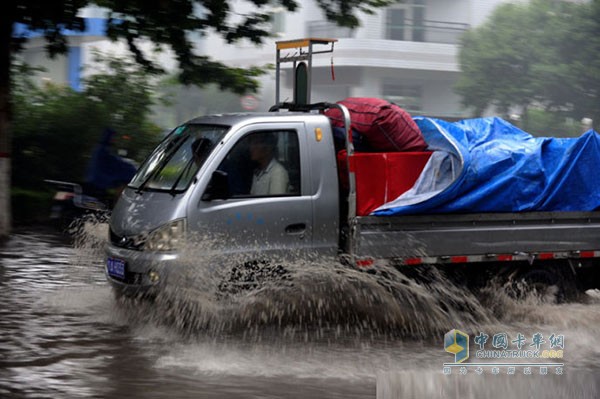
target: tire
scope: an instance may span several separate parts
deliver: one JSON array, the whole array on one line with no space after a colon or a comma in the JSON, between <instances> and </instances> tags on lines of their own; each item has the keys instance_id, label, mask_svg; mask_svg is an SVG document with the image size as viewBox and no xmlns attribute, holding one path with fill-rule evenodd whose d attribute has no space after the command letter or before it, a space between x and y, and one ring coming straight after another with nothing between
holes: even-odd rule
<instances>
[{"instance_id":1,"label":"tire","mask_svg":"<svg viewBox=\"0 0 600 399\"><path fill-rule=\"evenodd\" d=\"M556 303L561 303L573 300L577 298L579 293L577 287L575 277L568 267L568 264L541 264L519 272L512 282L512 290L516 299L524 299L533 295L545 300Z\"/></svg>"},{"instance_id":2,"label":"tire","mask_svg":"<svg viewBox=\"0 0 600 399\"><path fill-rule=\"evenodd\" d=\"M232 267L226 274L218 286L221 295L233 295L258 289L265 284L274 281L289 281L291 278L290 272L280 265L271 265L268 261L260 260L251 261Z\"/></svg>"}]
</instances>

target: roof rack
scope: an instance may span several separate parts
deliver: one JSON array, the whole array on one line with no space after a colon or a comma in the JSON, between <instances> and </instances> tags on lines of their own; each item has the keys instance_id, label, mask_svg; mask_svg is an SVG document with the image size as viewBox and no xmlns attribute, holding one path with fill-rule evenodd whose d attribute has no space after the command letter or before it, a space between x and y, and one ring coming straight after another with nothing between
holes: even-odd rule
<instances>
[{"instance_id":1,"label":"roof rack","mask_svg":"<svg viewBox=\"0 0 600 399\"><path fill-rule=\"evenodd\" d=\"M323 111L332 107L332 103L322 102L310 104L298 104L290 102L282 102L284 103L279 103L272 106L269 110L269 112L276 112L282 110L287 110L293 112L309 112L314 110Z\"/></svg>"},{"instance_id":2,"label":"roof rack","mask_svg":"<svg viewBox=\"0 0 600 399\"><path fill-rule=\"evenodd\" d=\"M311 86L312 56L315 54L332 53L334 49L334 44L338 39L322 38L305 38L296 40L280 41L276 42L276 82L275 107L280 104L280 72L282 63L293 62L294 76L293 84L294 90L294 104L310 104L311 98ZM330 47L326 50L314 51L313 45L329 45ZM285 53L281 52L286 50L291 50Z\"/></svg>"}]
</instances>

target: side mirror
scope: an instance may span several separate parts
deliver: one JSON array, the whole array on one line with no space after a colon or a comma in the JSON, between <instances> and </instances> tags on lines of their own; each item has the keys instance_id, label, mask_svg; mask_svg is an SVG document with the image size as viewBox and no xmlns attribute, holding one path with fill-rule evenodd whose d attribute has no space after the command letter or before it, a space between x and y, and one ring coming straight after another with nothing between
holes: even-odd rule
<instances>
[{"instance_id":1,"label":"side mirror","mask_svg":"<svg viewBox=\"0 0 600 399\"><path fill-rule=\"evenodd\" d=\"M213 171L213 173L210 181L201 199L204 201L209 201L217 199L226 199L230 197L229 189L228 176L226 172L219 170Z\"/></svg>"}]
</instances>

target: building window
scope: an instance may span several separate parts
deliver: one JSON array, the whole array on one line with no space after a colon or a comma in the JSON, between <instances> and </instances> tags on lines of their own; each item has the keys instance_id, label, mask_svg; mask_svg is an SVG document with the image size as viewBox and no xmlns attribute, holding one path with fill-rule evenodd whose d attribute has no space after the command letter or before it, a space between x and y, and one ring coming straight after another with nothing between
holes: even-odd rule
<instances>
[{"instance_id":1,"label":"building window","mask_svg":"<svg viewBox=\"0 0 600 399\"><path fill-rule=\"evenodd\" d=\"M425 9L424 0L414 0L413 5L412 11L413 15L412 38L413 41L421 42L425 42Z\"/></svg>"},{"instance_id":2,"label":"building window","mask_svg":"<svg viewBox=\"0 0 600 399\"><path fill-rule=\"evenodd\" d=\"M387 39L394 40L405 40L406 19L405 15L407 11L404 9L390 9L387 13Z\"/></svg>"},{"instance_id":3,"label":"building window","mask_svg":"<svg viewBox=\"0 0 600 399\"><path fill-rule=\"evenodd\" d=\"M399 106L409 112L414 113L419 113L423 111L422 102L422 86L406 84L395 82L386 81L383 82L383 87L382 94L384 99Z\"/></svg>"},{"instance_id":4,"label":"building window","mask_svg":"<svg viewBox=\"0 0 600 399\"><path fill-rule=\"evenodd\" d=\"M425 0L412 0L404 3L393 6L387 10L387 29L386 38L390 40L413 41L417 41L421 42L425 41Z\"/></svg>"},{"instance_id":5,"label":"building window","mask_svg":"<svg viewBox=\"0 0 600 399\"><path fill-rule=\"evenodd\" d=\"M271 30L271 34L279 34L284 33L285 29L285 12L283 7L277 7L272 10L270 14Z\"/></svg>"}]
</instances>

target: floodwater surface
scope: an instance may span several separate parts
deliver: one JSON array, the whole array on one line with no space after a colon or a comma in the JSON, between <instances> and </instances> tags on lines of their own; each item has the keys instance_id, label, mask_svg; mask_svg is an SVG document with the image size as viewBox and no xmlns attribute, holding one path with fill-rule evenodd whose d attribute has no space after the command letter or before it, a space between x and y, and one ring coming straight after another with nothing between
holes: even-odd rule
<instances>
[{"instance_id":1,"label":"floodwater surface","mask_svg":"<svg viewBox=\"0 0 600 399\"><path fill-rule=\"evenodd\" d=\"M72 398L76 397L131 398L518 398L523 397L600 398L600 340L600 293L591 290L577 303L556 304L535 300L516 302L493 289L478 299L445 281L424 286L393 273L383 282L378 277L314 259L286 267L291 271L291 280L272 282L252 291L224 297L217 295L218 282L204 278L196 285L187 282L186 287L174 287L153 302L116 299L105 279L103 264L106 226L91 226L74 244L49 231L16 232L0 249L0 398ZM470 334L470 362L476 362L474 337L482 332L490 336L485 349L492 349L492 335L505 333L512 339L522 333L529 345L536 332L544 336L543 348L550 348L549 337L563 336L564 359L548 359L547 363L564 363L564 367L548 366L545 374L537 367L517 367L513 375L504 366L493 372L491 367L444 370L444 363L452 363L455 356L444 351L444 334L455 328ZM198 264L196 275L202 275L202 266Z\"/></svg>"}]
</instances>

